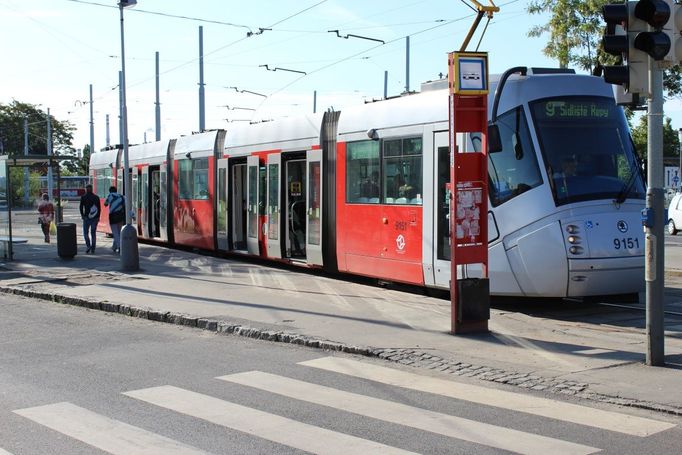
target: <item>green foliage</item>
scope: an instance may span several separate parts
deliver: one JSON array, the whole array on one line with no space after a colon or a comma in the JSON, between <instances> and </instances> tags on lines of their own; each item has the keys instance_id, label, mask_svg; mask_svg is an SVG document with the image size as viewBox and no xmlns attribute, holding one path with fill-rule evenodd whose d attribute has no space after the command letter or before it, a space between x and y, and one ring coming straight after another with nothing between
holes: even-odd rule
<instances>
[{"instance_id":1,"label":"green foliage","mask_svg":"<svg viewBox=\"0 0 682 455\"><path fill-rule=\"evenodd\" d=\"M678 132L672 126L672 120L666 116L664 121L663 130L663 154L664 158L679 157L679 141ZM647 136L648 120L646 115L642 115L639 119L638 123L631 131L632 136L635 147L639 155L645 160L647 156Z\"/></svg>"},{"instance_id":2,"label":"green foliage","mask_svg":"<svg viewBox=\"0 0 682 455\"><path fill-rule=\"evenodd\" d=\"M573 62L580 68L591 72L597 60L603 26L601 15L601 7L611 0L533 0L528 3L527 11L531 14L551 13L549 23L531 28L528 35L532 37L539 37L547 33L549 34L549 39L544 49L544 54L559 61L559 67L566 68Z\"/></svg>"},{"instance_id":3,"label":"green foliage","mask_svg":"<svg viewBox=\"0 0 682 455\"><path fill-rule=\"evenodd\" d=\"M549 38L543 51L545 55L558 61L560 67L565 68L572 64L583 70L591 72L603 65L616 63L618 58L605 53L601 42L605 26L601 11L603 4L614 3L614 0L531 0L527 7L528 14L548 14L550 18L546 24L533 27L527 34L532 37L540 37L549 33ZM682 94L682 68L679 64L665 71L664 76L664 87L669 97L677 96Z\"/></svg>"},{"instance_id":4,"label":"green foliage","mask_svg":"<svg viewBox=\"0 0 682 455\"><path fill-rule=\"evenodd\" d=\"M11 193L12 205L15 207L23 206L25 189L24 186L24 169L20 167L10 167L11 189ZM39 179L40 174L34 171L29 173L29 207L40 197L40 187L41 187Z\"/></svg>"}]
</instances>

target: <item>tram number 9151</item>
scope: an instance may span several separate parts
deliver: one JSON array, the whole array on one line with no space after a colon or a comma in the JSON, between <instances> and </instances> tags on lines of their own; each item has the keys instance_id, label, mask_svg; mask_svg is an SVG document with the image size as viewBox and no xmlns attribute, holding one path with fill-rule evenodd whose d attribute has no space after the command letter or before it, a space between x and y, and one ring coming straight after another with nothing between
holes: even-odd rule
<instances>
[{"instance_id":1,"label":"tram number 9151","mask_svg":"<svg viewBox=\"0 0 682 455\"><path fill-rule=\"evenodd\" d=\"M629 237L627 238L614 238L613 241L614 248L617 250L639 248L639 238L634 238Z\"/></svg>"}]
</instances>

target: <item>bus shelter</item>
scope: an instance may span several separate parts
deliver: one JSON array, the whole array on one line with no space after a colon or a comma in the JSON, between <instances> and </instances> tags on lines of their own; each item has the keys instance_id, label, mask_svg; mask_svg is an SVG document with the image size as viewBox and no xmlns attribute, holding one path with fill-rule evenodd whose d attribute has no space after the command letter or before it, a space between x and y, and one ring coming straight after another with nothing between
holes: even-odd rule
<instances>
[{"instance_id":1,"label":"bus shelter","mask_svg":"<svg viewBox=\"0 0 682 455\"><path fill-rule=\"evenodd\" d=\"M57 191L53 201L57 208L56 213L56 221L61 223L63 215L62 211L58 208L62 207L61 199L60 176L60 168L59 164L61 161L77 159L76 157L67 156L23 155L14 157L6 156L0 156L0 253L6 262L13 259L13 244L17 243L18 239L13 237L12 229L13 191L12 185L11 172L11 168L27 168L32 169L41 168L52 168L56 173L56 185Z\"/></svg>"}]
</instances>

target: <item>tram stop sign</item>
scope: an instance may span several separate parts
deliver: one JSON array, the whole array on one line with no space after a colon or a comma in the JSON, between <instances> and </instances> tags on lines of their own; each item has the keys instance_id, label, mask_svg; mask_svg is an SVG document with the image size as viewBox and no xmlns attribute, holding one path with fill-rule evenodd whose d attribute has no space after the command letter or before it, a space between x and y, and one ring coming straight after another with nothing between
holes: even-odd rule
<instances>
[{"instance_id":1,"label":"tram stop sign","mask_svg":"<svg viewBox=\"0 0 682 455\"><path fill-rule=\"evenodd\" d=\"M450 282L451 304L451 334L488 332L489 307L488 256L487 240L488 236L487 213L488 190L487 175L487 127L488 61L486 53L454 52L449 54L449 84L450 94L449 105L450 123L449 128L450 152L450 212L451 278ZM465 153L457 142L457 133L481 133L481 150ZM481 278L459 279L457 267L464 264L481 264L483 273Z\"/></svg>"}]
</instances>

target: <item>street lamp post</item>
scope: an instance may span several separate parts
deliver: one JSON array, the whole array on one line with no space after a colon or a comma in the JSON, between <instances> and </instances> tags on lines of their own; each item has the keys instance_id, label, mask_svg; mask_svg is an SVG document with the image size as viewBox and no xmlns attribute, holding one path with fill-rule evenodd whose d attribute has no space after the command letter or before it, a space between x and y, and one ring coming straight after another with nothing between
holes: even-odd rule
<instances>
[{"instance_id":1,"label":"street lamp post","mask_svg":"<svg viewBox=\"0 0 682 455\"><path fill-rule=\"evenodd\" d=\"M132 190L132 182L129 165L128 126L127 119L125 57L124 30L124 15L123 10L127 7L133 7L137 4L137 0L120 0L118 4L120 12L121 58L121 96L122 130L124 161L124 194L126 201L125 215L126 223L121 231L120 240L120 249L121 265L124 270L133 271L139 269L139 256L137 238L137 230L132 224L131 204Z\"/></svg>"}]
</instances>

